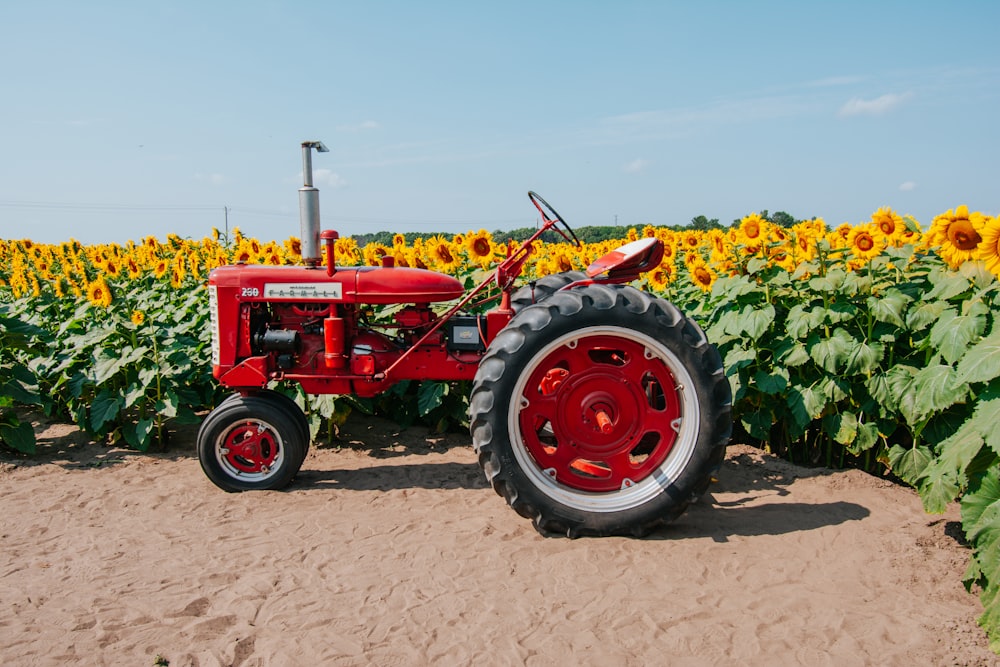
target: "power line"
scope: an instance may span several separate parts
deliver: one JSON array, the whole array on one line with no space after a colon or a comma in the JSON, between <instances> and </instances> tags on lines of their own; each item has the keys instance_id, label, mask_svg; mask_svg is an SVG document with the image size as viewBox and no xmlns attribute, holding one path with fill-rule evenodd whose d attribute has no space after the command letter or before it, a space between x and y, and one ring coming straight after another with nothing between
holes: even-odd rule
<instances>
[{"instance_id":1,"label":"power line","mask_svg":"<svg viewBox=\"0 0 1000 667\"><path fill-rule=\"evenodd\" d=\"M217 211L219 206L191 205L134 205L112 204L53 202L21 201L0 201L0 207L11 208L46 209L87 211L91 210L102 211Z\"/></svg>"}]
</instances>

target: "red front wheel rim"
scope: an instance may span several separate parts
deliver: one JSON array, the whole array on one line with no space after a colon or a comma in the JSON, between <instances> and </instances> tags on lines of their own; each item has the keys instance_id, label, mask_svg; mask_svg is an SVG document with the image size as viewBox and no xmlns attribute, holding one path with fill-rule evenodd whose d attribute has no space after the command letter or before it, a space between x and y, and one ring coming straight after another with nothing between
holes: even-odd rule
<instances>
[{"instance_id":1,"label":"red front wheel rim","mask_svg":"<svg viewBox=\"0 0 1000 667\"><path fill-rule=\"evenodd\" d=\"M280 435L272 425L262 420L241 420L222 432L216 442L216 457L218 462L226 472L234 477L247 480L261 480L270 477L279 469L284 458L284 446Z\"/></svg>"}]
</instances>

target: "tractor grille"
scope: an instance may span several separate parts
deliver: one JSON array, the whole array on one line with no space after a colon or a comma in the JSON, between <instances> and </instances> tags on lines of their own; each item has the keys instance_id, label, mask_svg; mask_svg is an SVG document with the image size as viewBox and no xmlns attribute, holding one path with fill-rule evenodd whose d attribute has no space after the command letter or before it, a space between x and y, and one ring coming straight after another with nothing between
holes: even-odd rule
<instances>
[{"instance_id":1,"label":"tractor grille","mask_svg":"<svg viewBox=\"0 0 1000 667\"><path fill-rule=\"evenodd\" d=\"M221 357L220 348L219 314L218 311L218 289L216 285L209 285L209 308L211 335L211 354L213 366L219 366Z\"/></svg>"}]
</instances>

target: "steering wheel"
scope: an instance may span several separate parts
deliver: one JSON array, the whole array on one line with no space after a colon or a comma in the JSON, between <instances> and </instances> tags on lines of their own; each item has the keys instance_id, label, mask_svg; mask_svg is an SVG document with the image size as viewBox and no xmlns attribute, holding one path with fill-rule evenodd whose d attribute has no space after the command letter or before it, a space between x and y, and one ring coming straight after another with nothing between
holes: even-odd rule
<instances>
[{"instance_id":1,"label":"steering wheel","mask_svg":"<svg viewBox=\"0 0 1000 667\"><path fill-rule=\"evenodd\" d=\"M563 229L561 229L557 226L552 226L566 241L575 243L578 248L583 248L582 244L566 221L541 197L533 191L528 191L529 198L541 215L543 220L546 224L555 223L560 223Z\"/></svg>"}]
</instances>

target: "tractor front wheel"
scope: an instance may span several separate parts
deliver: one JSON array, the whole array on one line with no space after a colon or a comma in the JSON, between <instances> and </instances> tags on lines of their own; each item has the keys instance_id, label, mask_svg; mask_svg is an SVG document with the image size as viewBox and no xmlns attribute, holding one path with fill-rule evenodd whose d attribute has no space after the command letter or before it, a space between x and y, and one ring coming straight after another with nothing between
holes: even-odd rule
<instances>
[{"instance_id":1,"label":"tractor front wheel","mask_svg":"<svg viewBox=\"0 0 1000 667\"><path fill-rule=\"evenodd\" d=\"M302 409L298 405L293 398L273 389L259 388L245 395L255 398L272 402L280 409L286 412L297 424L303 444L302 457L307 456L311 440L310 429L308 419ZM234 392L225 398L217 407L221 407L227 403L240 399L244 396L239 392Z\"/></svg>"},{"instance_id":2,"label":"tractor front wheel","mask_svg":"<svg viewBox=\"0 0 1000 667\"><path fill-rule=\"evenodd\" d=\"M197 437L197 448L202 469L212 482L226 491L269 490L284 488L292 480L303 462L305 446L299 425L287 409L271 400L250 396L224 400L203 422Z\"/></svg>"},{"instance_id":3,"label":"tractor front wheel","mask_svg":"<svg viewBox=\"0 0 1000 667\"><path fill-rule=\"evenodd\" d=\"M627 286L592 285L552 294L542 302L523 308L493 340L478 369L470 401L470 428L480 464L494 489L521 515L531 519L540 532L570 535L643 535L677 517L708 485L713 471L720 466L731 431L731 391L718 353L697 325L669 303Z\"/></svg>"}]
</instances>

